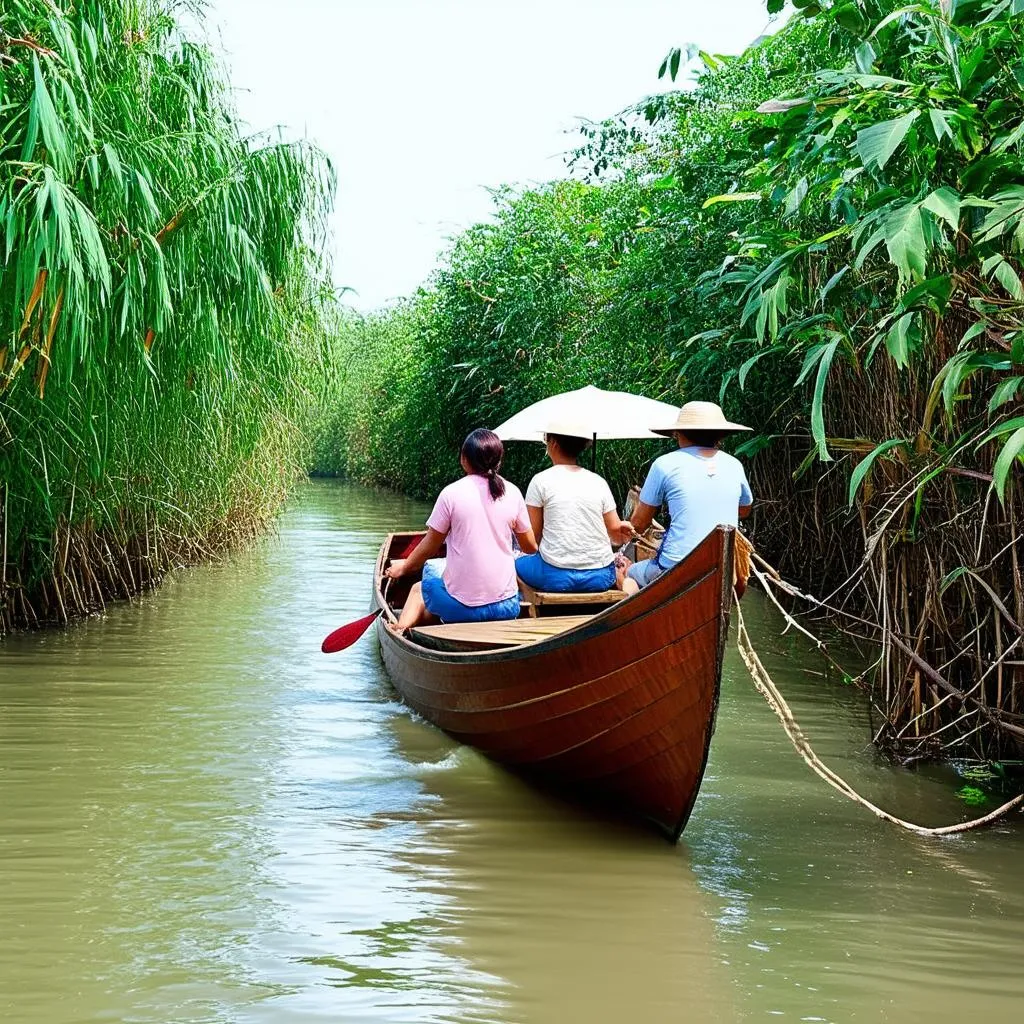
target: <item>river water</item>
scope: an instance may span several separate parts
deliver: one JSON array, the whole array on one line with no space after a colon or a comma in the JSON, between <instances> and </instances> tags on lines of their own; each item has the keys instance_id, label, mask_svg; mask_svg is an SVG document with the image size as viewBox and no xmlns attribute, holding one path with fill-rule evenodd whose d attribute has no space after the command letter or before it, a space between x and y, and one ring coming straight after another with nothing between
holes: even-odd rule
<instances>
[{"instance_id":1,"label":"river water","mask_svg":"<svg viewBox=\"0 0 1024 1024\"><path fill-rule=\"evenodd\" d=\"M303 488L273 539L221 564L176 572L159 591L67 630L14 637L0 645L0 1016L11 1022L415 1022L834 1021L1019 1021L1024 1007L1024 820L941 842L920 840L878 822L819 782L798 759L730 649L708 775L684 839L676 848L641 830L594 817L536 791L412 716L392 698L371 633L348 653L325 658L317 649L324 633L366 612L374 554L386 530L422 522L423 505L349 486L318 482ZM824 758L884 806L927 824L958 820L964 810L945 774L895 771L874 757L865 705L857 694L823 678L821 664L796 640L778 637L778 623L753 593L743 604L761 654Z\"/></svg>"}]
</instances>

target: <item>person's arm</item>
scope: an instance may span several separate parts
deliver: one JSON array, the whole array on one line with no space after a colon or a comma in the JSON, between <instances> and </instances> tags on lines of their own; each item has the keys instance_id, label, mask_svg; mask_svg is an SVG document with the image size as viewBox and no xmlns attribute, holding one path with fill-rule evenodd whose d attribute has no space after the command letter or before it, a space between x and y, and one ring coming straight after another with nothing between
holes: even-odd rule
<instances>
[{"instance_id":1,"label":"person's arm","mask_svg":"<svg viewBox=\"0 0 1024 1024\"><path fill-rule=\"evenodd\" d=\"M538 543L533 531L532 526L523 532L516 532L515 535L521 550L526 554L532 554L538 551Z\"/></svg>"},{"instance_id":2,"label":"person's arm","mask_svg":"<svg viewBox=\"0 0 1024 1024\"><path fill-rule=\"evenodd\" d=\"M632 514L629 521L637 534L642 534L650 525L658 508L640 500Z\"/></svg>"},{"instance_id":3,"label":"person's arm","mask_svg":"<svg viewBox=\"0 0 1024 1024\"><path fill-rule=\"evenodd\" d=\"M663 502L665 483L663 470L658 459L651 467L640 493L637 504L630 517L630 521L637 533L641 534L651 526L654 516Z\"/></svg>"},{"instance_id":4,"label":"person's arm","mask_svg":"<svg viewBox=\"0 0 1024 1024\"><path fill-rule=\"evenodd\" d=\"M606 529L610 542L614 545L620 545L628 543L633 538L634 532L632 524L627 520L621 520L616 510L604 513L603 517Z\"/></svg>"},{"instance_id":5,"label":"person's arm","mask_svg":"<svg viewBox=\"0 0 1024 1024\"><path fill-rule=\"evenodd\" d=\"M753 502L752 492L744 472L741 479L739 503L739 519L746 519L750 514L752 510Z\"/></svg>"},{"instance_id":6,"label":"person's arm","mask_svg":"<svg viewBox=\"0 0 1024 1024\"><path fill-rule=\"evenodd\" d=\"M421 569L425 562L438 554L447 536L432 528L428 528L427 532L410 556L404 559L392 560L385 571L385 576L392 579L397 579L412 574Z\"/></svg>"},{"instance_id":7,"label":"person's arm","mask_svg":"<svg viewBox=\"0 0 1024 1024\"><path fill-rule=\"evenodd\" d=\"M543 512L543 507L538 507L528 504L527 507L531 527L536 543L539 544L543 534L543 523L544 519Z\"/></svg>"},{"instance_id":8,"label":"person's arm","mask_svg":"<svg viewBox=\"0 0 1024 1024\"><path fill-rule=\"evenodd\" d=\"M532 515L534 508L527 505L521 494L516 490L517 499L518 503L515 516L511 524L514 533L521 549L526 554L532 554L538 551L538 541L532 525Z\"/></svg>"}]
</instances>

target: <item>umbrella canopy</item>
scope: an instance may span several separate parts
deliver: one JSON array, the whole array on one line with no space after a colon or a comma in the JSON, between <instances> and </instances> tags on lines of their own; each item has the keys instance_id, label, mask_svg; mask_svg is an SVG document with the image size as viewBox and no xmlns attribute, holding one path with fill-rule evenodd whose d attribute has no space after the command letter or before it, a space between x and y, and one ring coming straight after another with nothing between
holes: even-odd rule
<instances>
[{"instance_id":1,"label":"umbrella canopy","mask_svg":"<svg viewBox=\"0 0 1024 1024\"><path fill-rule=\"evenodd\" d=\"M676 420L679 410L677 406L624 392L606 391L590 385L581 389L552 396L530 405L497 427L494 431L502 441L519 440L542 441L549 424L555 421L568 421L584 425L597 440L614 439L643 439L660 437L649 428Z\"/></svg>"}]
</instances>

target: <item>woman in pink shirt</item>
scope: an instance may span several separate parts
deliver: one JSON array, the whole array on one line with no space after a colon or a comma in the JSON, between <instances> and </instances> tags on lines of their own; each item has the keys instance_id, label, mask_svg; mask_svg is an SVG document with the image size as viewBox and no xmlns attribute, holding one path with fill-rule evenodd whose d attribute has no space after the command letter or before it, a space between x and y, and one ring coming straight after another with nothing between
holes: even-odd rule
<instances>
[{"instance_id":1,"label":"woman in pink shirt","mask_svg":"<svg viewBox=\"0 0 1024 1024\"><path fill-rule=\"evenodd\" d=\"M407 559L393 560L384 573L393 580L411 575L422 567L422 582L413 585L394 629L401 633L415 625L439 621L448 623L518 618L519 599L512 543L514 533L522 550L529 554L538 550L522 494L517 487L498 475L504 451L501 440L490 430L478 429L469 434L461 449L460 462L466 476L443 488L427 521L427 534ZM447 558L434 558L446 542Z\"/></svg>"}]
</instances>

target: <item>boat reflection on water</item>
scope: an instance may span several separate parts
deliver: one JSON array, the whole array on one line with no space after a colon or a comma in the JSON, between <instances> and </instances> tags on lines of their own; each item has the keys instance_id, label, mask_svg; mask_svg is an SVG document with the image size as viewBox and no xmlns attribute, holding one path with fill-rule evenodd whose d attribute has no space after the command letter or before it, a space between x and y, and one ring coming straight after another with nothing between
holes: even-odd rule
<instances>
[{"instance_id":1,"label":"boat reflection on water","mask_svg":"<svg viewBox=\"0 0 1024 1024\"><path fill-rule=\"evenodd\" d=\"M716 956L713 918L720 912L714 897L701 889L689 864L685 841L674 849L637 826L602 818L538 790L409 714L401 713L390 722L403 759L416 768L425 790L423 803L414 813L422 842L404 847L409 871L421 875L424 887L444 897L443 909L434 916L438 940L465 964L461 996L476 995L477 1002L442 1019L535 1022L656 1020L682 1016L688 1021L734 1020L727 970Z\"/></svg>"}]
</instances>

